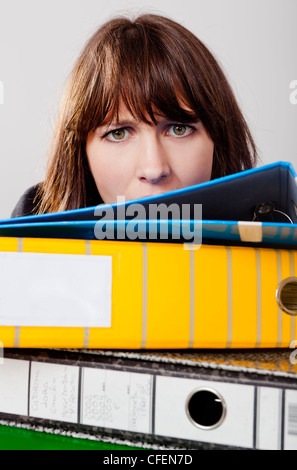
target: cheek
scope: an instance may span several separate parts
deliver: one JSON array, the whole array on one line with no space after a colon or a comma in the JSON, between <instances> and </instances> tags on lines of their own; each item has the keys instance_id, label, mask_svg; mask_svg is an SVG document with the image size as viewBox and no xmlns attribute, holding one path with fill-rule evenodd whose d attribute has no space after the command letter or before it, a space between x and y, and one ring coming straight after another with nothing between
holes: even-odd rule
<instances>
[{"instance_id":1,"label":"cheek","mask_svg":"<svg viewBox=\"0 0 297 470\"><path fill-rule=\"evenodd\" d=\"M119 177L121 176L124 169L126 160L124 158L120 158L124 152L120 152L117 144L107 144L102 142L94 136L90 135L87 139L86 146L86 152L90 168L92 172L100 177L110 176Z\"/></svg>"},{"instance_id":2,"label":"cheek","mask_svg":"<svg viewBox=\"0 0 297 470\"><path fill-rule=\"evenodd\" d=\"M213 141L208 138L207 138L205 142L198 155L198 159L199 165L201 168L201 172L202 172L206 175L208 175L208 179L210 179L212 170L213 160L214 149L214 145Z\"/></svg>"},{"instance_id":3,"label":"cheek","mask_svg":"<svg viewBox=\"0 0 297 470\"><path fill-rule=\"evenodd\" d=\"M105 187L109 187L111 178L110 171L110 167L107 163L106 159L102 157L102 149L100 143L97 138L93 135L89 135L87 139L86 146L86 151L89 167L93 177L98 190L104 201L105 195Z\"/></svg>"},{"instance_id":4,"label":"cheek","mask_svg":"<svg viewBox=\"0 0 297 470\"><path fill-rule=\"evenodd\" d=\"M125 159L120 159L116 148L116 146L109 146L102 144L95 136L89 136L86 143L86 152L90 170L95 181L98 190L102 198L105 203L111 203L116 202L118 195L124 194L130 174L130 169L129 165L125 164Z\"/></svg>"},{"instance_id":5,"label":"cheek","mask_svg":"<svg viewBox=\"0 0 297 470\"><path fill-rule=\"evenodd\" d=\"M94 176L93 172L97 165L96 163L98 154L97 147L95 140L95 136L91 134L89 134L86 141L86 147L85 147L88 163L91 171L93 175Z\"/></svg>"},{"instance_id":6,"label":"cheek","mask_svg":"<svg viewBox=\"0 0 297 470\"><path fill-rule=\"evenodd\" d=\"M113 169L108 156L108 152L104 151L103 145L95 135L89 135L87 139L86 146L86 152L89 165L92 174L94 178L96 183L100 182L104 182L112 176Z\"/></svg>"},{"instance_id":7,"label":"cheek","mask_svg":"<svg viewBox=\"0 0 297 470\"><path fill-rule=\"evenodd\" d=\"M211 179L212 167L213 162L214 144L208 137L197 142L193 142L185 152L184 150L184 157L182 160L182 165L180 169L181 173L186 181L186 184L189 185L201 183L207 181Z\"/></svg>"}]
</instances>

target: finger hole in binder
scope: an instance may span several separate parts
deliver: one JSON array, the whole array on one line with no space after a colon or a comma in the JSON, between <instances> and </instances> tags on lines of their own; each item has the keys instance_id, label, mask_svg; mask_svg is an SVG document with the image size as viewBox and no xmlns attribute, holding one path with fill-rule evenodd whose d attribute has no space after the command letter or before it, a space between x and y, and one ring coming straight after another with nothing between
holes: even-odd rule
<instances>
[{"instance_id":1,"label":"finger hole in binder","mask_svg":"<svg viewBox=\"0 0 297 470\"><path fill-rule=\"evenodd\" d=\"M284 212L275 208L275 204L270 201L268 202L261 203L255 206L253 215L253 221L260 221L265 222L263 221L281 222L279 223L284 222L284 223L289 221L292 225L294 223L293 222L291 218Z\"/></svg>"},{"instance_id":2,"label":"finger hole in binder","mask_svg":"<svg viewBox=\"0 0 297 470\"><path fill-rule=\"evenodd\" d=\"M280 282L277 288L276 293L276 299L279 306L281 310L288 314L293 315L297 315L297 277L289 277Z\"/></svg>"},{"instance_id":3,"label":"finger hole in binder","mask_svg":"<svg viewBox=\"0 0 297 470\"><path fill-rule=\"evenodd\" d=\"M221 425L225 418L226 414L226 403L221 395L213 389L204 387L195 390L190 395L186 403L186 413L191 422L198 428L206 430L211 430Z\"/></svg>"}]
</instances>

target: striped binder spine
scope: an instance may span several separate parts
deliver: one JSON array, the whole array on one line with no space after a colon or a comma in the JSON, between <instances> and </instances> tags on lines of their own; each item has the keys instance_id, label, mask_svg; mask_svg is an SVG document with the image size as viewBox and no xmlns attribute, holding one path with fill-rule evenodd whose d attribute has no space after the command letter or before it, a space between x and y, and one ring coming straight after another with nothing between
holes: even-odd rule
<instances>
[{"instance_id":1,"label":"striped binder spine","mask_svg":"<svg viewBox=\"0 0 297 470\"><path fill-rule=\"evenodd\" d=\"M111 322L109 326L100 327L84 326L29 326L17 324L3 324L0 308L0 339L4 347L59 348L144 349L231 348L287 348L297 337L295 314L297 300L297 250L258 248L239 246L202 245L197 250L182 244L152 242L148 243L117 241L24 238L2 237L0 241L0 253L26 253L63 255L57 269L63 272L64 255L83 255L83 259L90 256L109 257L112 265L111 312ZM276 298L283 299L279 288L283 286L289 286L289 298L287 308ZM0 300L7 287L4 275L0 289ZM23 279L24 283L30 284L31 279ZM17 297L18 288L16 284L15 289ZM12 310L11 319L15 318Z\"/></svg>"}]
</instances>

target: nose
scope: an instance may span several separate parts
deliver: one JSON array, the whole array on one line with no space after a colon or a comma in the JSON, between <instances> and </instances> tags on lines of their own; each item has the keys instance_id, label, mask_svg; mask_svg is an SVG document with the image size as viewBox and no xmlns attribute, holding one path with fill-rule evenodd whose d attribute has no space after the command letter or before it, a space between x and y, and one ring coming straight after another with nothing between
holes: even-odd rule
<instances>
[{"instance_id":1,"label":"nose","mask_svg":"<svg viewBox=\"0 0 297 470\"><path fill-rule=\"evenodd\" d=\"M170 176L170 167L167 154L161 142L157 136L152 136L150 133L141 143L141 148L139 148L139 155L137 169L137 176L141 181L146 182L153 184L161 183Z\"/></svg>"}]
</instances>

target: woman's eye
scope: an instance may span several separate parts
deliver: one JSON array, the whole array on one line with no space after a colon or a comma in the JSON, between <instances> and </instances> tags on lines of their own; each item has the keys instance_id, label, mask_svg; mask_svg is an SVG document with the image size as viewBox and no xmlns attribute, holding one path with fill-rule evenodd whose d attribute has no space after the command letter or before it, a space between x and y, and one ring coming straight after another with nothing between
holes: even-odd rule
<instances>
[{"instance_id":1,"label":"woman's eye","mask_svg":"<svg viewBox=\"0 0 297 470\"><path fill-rule=\"evenodd\" d=\"M190 126L179 124L175 124L169 127L168 134L174 136L183 136L187 134L192 130Z\"/></svg>"},{"instance_id":2,"label":"woman's eye","mask_svg":"<svg viewBox=\"0 0 297 470\"><path fill-rule=\"evenodd\" d=\"M126 128L120 128L122 129L117 129L109 132L106 136L109 140L114 141L121 141L128 137L129 133Z\"/></svg>"}]
</instances>

